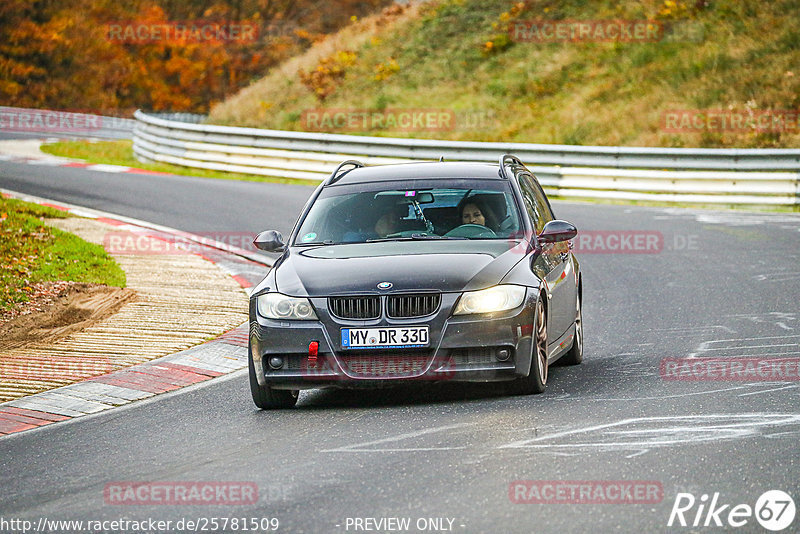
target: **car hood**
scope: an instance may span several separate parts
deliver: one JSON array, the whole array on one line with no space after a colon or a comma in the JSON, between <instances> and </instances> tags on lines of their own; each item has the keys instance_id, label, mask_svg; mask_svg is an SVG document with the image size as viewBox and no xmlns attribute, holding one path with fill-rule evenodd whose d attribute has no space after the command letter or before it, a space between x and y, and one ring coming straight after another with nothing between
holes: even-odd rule
<instances>
[{"instance_id":1,"label":"car hood","mask_svg":"<svg viewBox=\"0 0 800 534\"><path fill-rule=\"evenodd\" d=\"M497 284L510 269L525 256L515 241L499 240L452 241L414 241L349 244L312 247L293 247L288 255L275 271L276 288L279 292L294 296L327 296L351 293L385 293L430 290L453 292L486 288ZM377 287L380 282L392 283L391 289L381 291Z\"/></svg>"}]
</instances>

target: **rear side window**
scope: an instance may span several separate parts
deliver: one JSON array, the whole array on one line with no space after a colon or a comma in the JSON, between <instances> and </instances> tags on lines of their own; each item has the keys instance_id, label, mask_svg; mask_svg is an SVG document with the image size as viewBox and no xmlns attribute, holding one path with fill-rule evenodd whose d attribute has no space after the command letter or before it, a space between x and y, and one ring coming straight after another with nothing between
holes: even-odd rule
<instances>
[{"instance_id":1,"label":"rear side window","mask_svg":"<svg viewBox=\"0 0 800 534\"><path fill-rule=\"evenodd\" d=\"M541 187L527 174L521 174L519 177L519 183L522 192L526 210L530 217L536 233L540 233L543 229L545 224L554 219L554 217Z\"/></svg>"},{"instance_id":2,"label":"rear side window","mask_svg":"<svg viewBox=\"0 0 800 534\"><path fill-rule=\"evenodd\" d=\"M533 186L539 212L543 215L545 223L555 219L552 209L542 188L538 182L534 180L531 180Z\"/></svg>"}]
</instances>

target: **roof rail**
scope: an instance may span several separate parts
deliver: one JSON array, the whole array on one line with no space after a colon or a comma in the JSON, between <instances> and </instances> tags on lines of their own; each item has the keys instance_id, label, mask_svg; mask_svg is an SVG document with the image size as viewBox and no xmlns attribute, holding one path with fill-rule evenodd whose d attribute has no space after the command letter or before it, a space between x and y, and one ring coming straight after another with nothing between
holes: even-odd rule
<instances>
[{"instance_id":1,"label":"roof rail","mask_svg":"<svg viewBox=\"0 0 800 534\"><path fill-rule=\"evenodd\" d=\"M342 176L339 176L339 172L342 168L346 166L351 165L355 168L361 168L365 166L364 164L359 161L355 160L347 160L338 165L329 178L325 181L325 185L329 185L335 183Z\"/></svg>"},{"instance_id":2,"label":"roof rail","mask_svg":"<svg viewBox=\"0 0 800 534\"><path fill-rule=\"evenodd\" d=\"M524 166L523 162L517 157L513 155L509 154L505 154L500 157L499 164L501 177L507 179L511 178L505 173L506 160L510 160L511 164L517 164L521 166Z\"/></svg>"}]
</instances>

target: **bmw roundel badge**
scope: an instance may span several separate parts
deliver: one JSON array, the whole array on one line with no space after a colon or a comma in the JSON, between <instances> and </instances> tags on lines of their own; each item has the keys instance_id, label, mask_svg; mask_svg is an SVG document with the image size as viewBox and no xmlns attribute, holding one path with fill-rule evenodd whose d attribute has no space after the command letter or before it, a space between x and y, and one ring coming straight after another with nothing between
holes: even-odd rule
<instances>
[{"instance_id":1,"label":"bmw roundel badge","mask_svg":"<svg viewBox=\"0 0 800 534\"><path fill-rule=\"evenodd\" d=\"M380 289L389 289L394 285L390 282L382 282L376 285Z\"/></svg>"}]
</instances>

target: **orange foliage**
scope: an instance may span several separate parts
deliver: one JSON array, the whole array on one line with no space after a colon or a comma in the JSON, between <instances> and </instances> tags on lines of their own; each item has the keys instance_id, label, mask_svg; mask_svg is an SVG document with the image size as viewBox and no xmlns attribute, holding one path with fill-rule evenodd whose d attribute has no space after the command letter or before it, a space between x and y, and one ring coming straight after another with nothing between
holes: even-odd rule
<instances>
[{"instance_id":1,"label":"orange foliage","mask_svg":"<svg viewBox=\"0 0 800 534\"><path fill-rule=\"evenodd\" d=\"M0 88L0 105L86 111L110 114L127 114L134 109L207 112L211 104L235 92L266 72L268 68L306 48L339 25L347 23L352 14L363 15L385 4L388 0L221 0L212 5L203 0L186 0L180 3L168 0L53 0L46 2L31 2L27 0L2 0L0 6ZM193 22L238 25L258 29L249 39L195 39L188 33L173 33L170 37L133 40L113 38L112 25L136 29L185 24Z\"/></svg>"},{"instance_id":2,"label":"orange foliage","mask_svg":"<svg viewBox=\"0 0 800 534\"><path fill-rule=\"evenodd\" d=\"M339 82L344 78L347 68L354 64L357 56L354 52L346 51L339 51L332 55L321 59L315 69L308 73L303 70L298 71L298 75L301 81L307 88L313 92L319 101L323 101L334 92Z\"/></svg>"}]
</instances>

